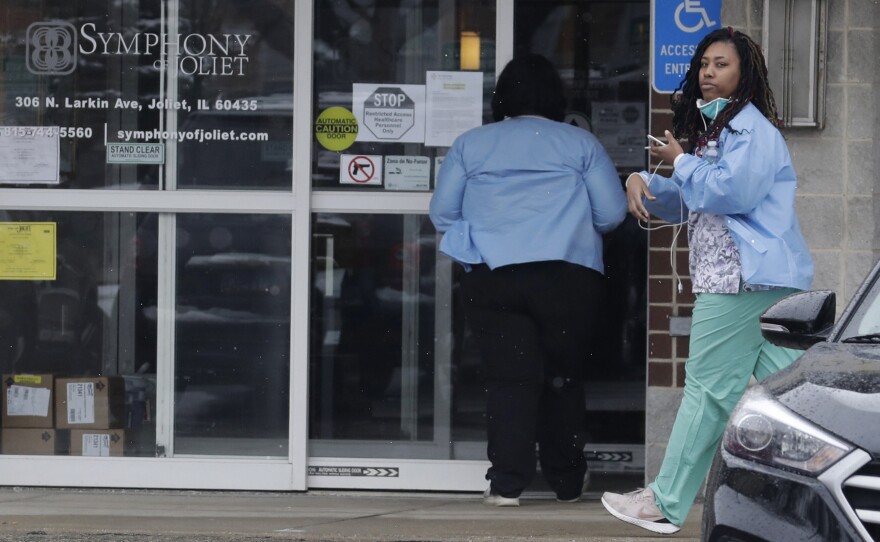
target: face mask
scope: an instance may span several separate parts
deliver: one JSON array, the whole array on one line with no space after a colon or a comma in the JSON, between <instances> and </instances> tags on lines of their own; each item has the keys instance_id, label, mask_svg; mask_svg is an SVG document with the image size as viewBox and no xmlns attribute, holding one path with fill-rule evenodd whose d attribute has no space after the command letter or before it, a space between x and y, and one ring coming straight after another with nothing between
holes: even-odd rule
<instances>
[{"instance_id":1,"label":"face mask","mask_svg":"<svg viewBox=\"0 0 880 542\"><path fill-rule=\"evenodd\" d=\"M730 103L730 99L719 97L707 103L701 99L697 99L696 104L701 113L709 119L714 120L721 111Z\"/></svg>"}]
</instances>

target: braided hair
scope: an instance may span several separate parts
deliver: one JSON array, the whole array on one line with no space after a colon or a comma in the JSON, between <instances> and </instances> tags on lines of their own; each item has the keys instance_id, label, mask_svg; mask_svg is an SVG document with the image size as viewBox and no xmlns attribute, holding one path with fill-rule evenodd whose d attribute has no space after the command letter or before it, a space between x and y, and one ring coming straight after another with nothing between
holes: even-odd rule
<instances>
[{"instance_id":1,"label":"braided hair","mask_svg":"<svg viewBox=\"0 0 880 542\"><path fill-rule=\"evenodd\" d=\"M778 116L774 96L769 86L768 73L764 57L759 46L747 35L728 27L713 31L705 36L698 45L692 58L689 70L671 98L671 106L673 113L673 136L679 139L687 139L693 146L698 146L709 140L717 139L723 129L729 127L729 122L750 102L775 126L779 127L782 123ZM701 117L702 114L696 106L696 100L703 97L699 85L699 75L702 58L707 48L715 42L732 43L740 59L740 80L729 104L705 130Z\"/></svg>"}]
</instances>

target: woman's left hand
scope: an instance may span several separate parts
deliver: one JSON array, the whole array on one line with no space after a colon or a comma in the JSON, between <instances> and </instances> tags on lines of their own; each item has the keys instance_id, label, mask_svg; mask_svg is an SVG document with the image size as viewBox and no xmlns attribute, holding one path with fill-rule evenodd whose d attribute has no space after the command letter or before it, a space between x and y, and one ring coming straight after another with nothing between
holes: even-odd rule
<instances>
[{"instance_id":1,"label":"woman's left hand","mask_svg":"<svg viewBox=\"0 0 880 542\"><path fill-rule=\"evenodd\" d=\"M670 133L667 129L664 134L668 143L665 145L652 145L650 151L652 157L658 158L668 165L673 165L675 158L681 154L683 154L683 149L676 139L675 140L671 132Z\"/></svg>"}]
</instances>

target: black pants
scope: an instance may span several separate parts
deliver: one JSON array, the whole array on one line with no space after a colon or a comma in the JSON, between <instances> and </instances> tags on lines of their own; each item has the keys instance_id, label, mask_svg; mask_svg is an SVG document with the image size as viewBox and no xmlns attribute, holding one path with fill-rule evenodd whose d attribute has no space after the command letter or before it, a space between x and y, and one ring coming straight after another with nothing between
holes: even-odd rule
<instances>
[{"instance_id":1,"label":"black pants","mask_svg":"<svg viewBox=\"0 0 880 542\"><path fill-rule=\"evenodd\" d=\"M580 496L587 466L583 453L585 441L585 397L583 383L584 366L589 360L592 336L599 310L596 305L603 283L602 274L588 268L560 261L547 261L506 266L492 270L481 264L462 276L461 285L467 322L476 337L486 374L487 398L488 457L492 465L486 476L496 492L505 497L516 497L529 485L536 473L535 443L538 442L541 471L560 500Z\"/></svg>"}]
</instances>

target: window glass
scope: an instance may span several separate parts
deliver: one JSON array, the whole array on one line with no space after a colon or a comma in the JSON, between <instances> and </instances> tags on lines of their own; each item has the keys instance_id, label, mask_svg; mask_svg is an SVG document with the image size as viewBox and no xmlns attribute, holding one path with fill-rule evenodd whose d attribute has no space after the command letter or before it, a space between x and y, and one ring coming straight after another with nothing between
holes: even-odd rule
<instances>
[{"instance_id":1,"label":"window glass","mask_svg":"<svg viewBox=\"0 0 880 542\"><path fill-rule=\"evenodd\" d=\"M443 156L455 134L489 119L489 104L494 83L495 61L495 0L425 0L413 3L394 0L329 0L315 3L313 112L314 118L312 181L314 188L349 190L427 190L432 187L439 156Z\"/></svg>"},{"instance_id":2,"label":"window glass","mask_svg":"<svg viewBox=\"0 0 880 542\"><path fill-rule=\"evenodd\" d=\"M650 3L646 1L617 2L576 0L549 2L538 0L517 0L515 4L514 47L516 53L535 52L548 57L559 70L565 84L568 100L568 114L565 121L593 132L608 152L622 177L647 166L644 137L648 127ZM597 305L603 307L603 318L596 336L607 338L596 342L586 375L587 423L592 450L585 450L594 474L616 476L623 474L639 479L643 476L646 367L646 335L647 233L629 216L616 230L604 236L604 257L607 287ZM612 451L621 461L604 459L602 451Z\"/></svg>"},{"instance_id":3,"label":"window glass","mask_svg":"<svg viewBox=\"0 0 880 542\"><path fill-rule=\"evenodd\" d=\"M210 3L181 0L177 13L167 11L160 0L112 3L93 1L37 3L25 0L9 0L0 11L0 25L3 29L0 77L0 186L86 188L119 187L137 189L182 188L289 189L291 167L293 2L278 0L220 0Z\"/></svg>"},{"instance_id":4,"label":"window glass","mask_svg":"<svg viewBox=\"0 0 880 542\"><path fill-rule=\"evenodd\" d=\"M156 307L156 214L25 211L0 213L0 324L0 369L3 375L2 406L2 434L0 445L4 454L40 455L155 456L156 354L156 324L148 307Z\"/></svg>"},{"instance_id":5,"label":"window glass","mask_svg":"<svg viewBox=\"0 0 880 542\"><path fill-rule=\"evenodd\" d=\"M846 324L840 338L845 339L849 337L880 333L880 280L875 280L870 286L865 289L851 318Z\"/></svg>"},{"instance_id":6,"label":"window glass","mask_svg":"<svg viewBox=\"0 0 880 542\"><path fill-rule=\"evenodd\" d=\"M287 0L217 0L208 5L198 0L180 1L180 33L185 36L178 69L179 103L186 101L189 107L179 111L177 122L180 130L187 138L180 143L177 187L182 188L217 189L292 189L292 137L294 2Z\"/></svg>"},{"instance_id":7,"label":"window glass","mask_svg":"<svg viewBox=\"0 0 880 542\"><path fill-rule=\"evenodd\" d=\"M383 443L431 441L435 434L434 384L435 370L435 296L436 234L427 217L416 215L319 214L314 215L312 225L312 301L310 361L310 437L314 439L369 440ZM417 452L398 445L397 452L389 450L382 453L406 453L415 458ZM358 449L356 453L362 456L367 450Z\"/></svg>"},{"instance_id":8,"label":"window glass","mask_svg":"<svg viewBox=\"0 0 880 542\"><path fill-rule=\"evenodd\" d=\"M183 214L177 217L177 246L175 334L175 454L288 456L291 249L291 218L285 215Z\"/></svg>"},{"instance_id":9,"label":"window glass","mask_svg":"<svg viewBox=\"0 0 880 542\"><path fill-rule=\"evenodd\" d=\"M546 2L538 0L517 0L515 8L514 53L533 52L547 56L559 70L565 84L568 101L568 115L566 121L593 132L601 142L622 174L645 168L647 155L644 150L644 137L648 125L649 67L650 26L649 21L649 2L604 2L577 0Z\"/></svg>"}]
</instances>

